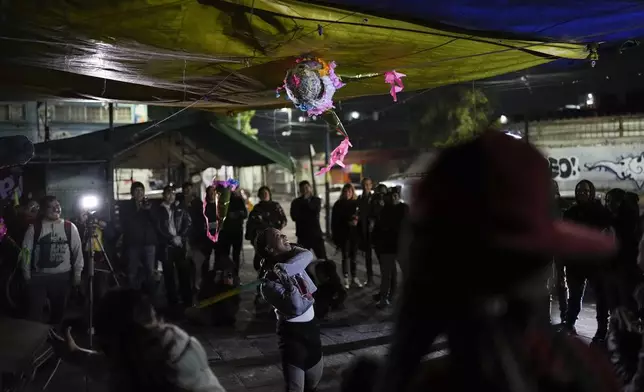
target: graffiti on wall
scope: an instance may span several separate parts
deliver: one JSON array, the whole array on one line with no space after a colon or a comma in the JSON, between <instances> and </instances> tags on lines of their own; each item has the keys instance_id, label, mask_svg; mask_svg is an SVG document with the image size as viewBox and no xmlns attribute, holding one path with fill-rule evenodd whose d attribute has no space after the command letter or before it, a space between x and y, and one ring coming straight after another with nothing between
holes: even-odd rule
<instances>
[{"instance_id":1,"label":"graffiti on wall","mask_svg":"<svg viewBox=\"0 0 644 392\"><path fill-rule=\"evenodd\" d=\"M592 163L588 163L583 166L589 171L606 171L612 173L620 180L629 180L633 182L639 190L644 186L644 151L638 155L628 155L612 161L607 160L603 160Z\"/></svg>"},{"instance_id":2,"label":"graffiti on wall","mask_svg":"<svg viewBox=\"0 0 644 392\"><path fill-rule=\"evenodd\" d=\"M579 163L579 159L576 157L555 157L549 156L548 161L552 179L559 180L574 180L579 178L580 170Z\"/></svg>"},{"instance_id":3,"label":"graffiti on wall","mask_svg":"<svg viewBox=\"0 0 644 392\"><path fill-rule=\"evenodd\" d=\"M14 196L16 192L18 197L22 196L23 183L21 171L17 170L9 169L5 169L0 172L0 199L7 199Z\"/></svg>"}]
</instances>

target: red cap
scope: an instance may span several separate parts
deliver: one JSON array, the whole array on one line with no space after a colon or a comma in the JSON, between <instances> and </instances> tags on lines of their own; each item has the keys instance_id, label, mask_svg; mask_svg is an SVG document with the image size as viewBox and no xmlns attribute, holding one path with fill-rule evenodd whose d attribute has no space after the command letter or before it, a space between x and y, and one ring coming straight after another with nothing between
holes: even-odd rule
<instances>
[{"instance_id":1,"label":"red cap","mask_svg":"<svg viewBox=\"0 0 644 392\"><path fill-rule=\"evenodd\" d=\"M536 148L525 142L496 131L489 130L473 140L442 151L430 167L427 175L417 186L413 207L422 221L436 223L444 239L456 237L464 239L466 245L468 237L497 249L547 256L608 256L617 249L613 238L598 231L581 225L556 219L552 215L551 179L547 161Z\"/></svg>"}]
</instances>

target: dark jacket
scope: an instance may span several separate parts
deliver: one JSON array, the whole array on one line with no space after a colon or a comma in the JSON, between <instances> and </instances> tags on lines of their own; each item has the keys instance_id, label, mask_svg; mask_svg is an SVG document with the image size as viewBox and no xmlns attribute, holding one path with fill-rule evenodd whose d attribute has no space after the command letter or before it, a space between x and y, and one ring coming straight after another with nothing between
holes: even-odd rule
<instances>
[{"instance_id":1,"label":"dark jacket","mask_svg":"<svg viewBox=\"0 0 644 392\"><path fill-rule=\"evenodd\" d=\"M563 216L564 219L588 226L596 229L603 230L611 226L611 222L610 215L607 209L598 201L595 200L586 204L576 204L566 210Z\"/></svg>"},{"instance_id":2,"label":"dark jacket","mask_svg":"<svg viewBox=\"0 0 644 392\"><path fill-rule=\"evenodd\" d=\"M248 240L253 241L258 231L268 228L274 228L281 230L287 223L287 219L283 209L279 203L270 200L268 201L261 201L256 205L253 208L249 215L246 227L246 233L245 238Z\"/></svg>"},{"instance_id":3,"label":"dark jacket","mask_svg":"<svg viewBox=\"0 0 644 392\"><path fill-rule=\"evenodd\" d=\"M120 209L119 213L121 224L121 228L123 235L123 240L126 246L142 246L157 245L157 226L154 206L149 209L137 208L135 200L130 200Z\"/></svg>"},{"instance_id":4,"label":"dark jacket","mask_svg":"<svg viewBox=\"0 0 644 392\"><path fill-rule=\"evenodd\" d=\"M409 207L403 203L398 204L386 204L381 211L380 216L375 225L373 234L374 244L377 253L384 254L398 254L399 240L401 233L403 222L408 213Z\"/></svg>"},{"instance_id":5,"label":"dark jacket","mask_svg":"<svg viewBox=\"0 0 644 392\"><path fill-rule=\"evenodd\" d=\"M190 233L191 225L191 218L188 210L187 212L181 205L174 203L170 207L173 212L174 223L176 230L176 235L181 237L184 243ZM170 217L168 210L162 204L158 206L157 217L158 217L157 222L158 231L161 240L168 244L172 241L173 237L169 231L169 226L168 221Z\"/></svg>"},{"instance_id":6,"label":"dark jacket","mask_svg":"<svg viewBox=\"0 0 644 392\"><path fill-rule=\"evenodd\" d=\"M373 193L364 193L358 197L356 201L357 205L359 220L359 227L362 232L368 231L369 227L369 223L373 216Z\"/></svg>"},{"instance_id":7,"label":"dark jacket","mask_svg":"<svg viewBox=\"0 0 644 392\"><path fill-rule=\"evenodd\" d=\"M189 233L189 238L192 243L197 243L202 240L203 235L205 228L204 224L203 209L203 203L201 200L194 198L188 206L183 203L179 204L189 213L191 220L191 227Z\"/></svg>"},{"instance_id":8,"label":"dark jacket","mask_svg":"<svg viewBox=\"0 0 644 392\"><path fill-rule=\"evenodd\" d=\"M358 214L358 200L339 199L334 205L332 211L332 218L331 223L332 237L334 242L337 246L341 246L348 240L358 241L359 236L359 230L358 226L352 226L351 223L356 215Z\"/></svg>"},{"instance_id":9,"label":"dark jacket","mask_svg":"<svg viewBox=\"0 0 644 392\"><path fill-rule=\"evenodd\" d=\"M222 234L241 237L243 233L243 228L244 220L248 217L248 213L244 199L240 196L234 193L231 196L228 208L226 219L221 230Z\"/></svg>"},{"instance_id":10,"label":"dark jacket","mask_svg":"<svg viewBox=\"0 0 644 392\"><path fill-rule=\"evenodd\" d=\"M313 196L309 198L299 197L291 203L290 214L292 219L296 225L296 235L299 240L304 239L316 239L322 237L322 232L320 224L321 200L319 197Z\"/></svg>"},{"instance_id":11,"label":"dark jacket","mask_svg":"<svg viewBox=\"0 0 644 392\"><path fill-rule=\"evenodd\" d=\"M642 364L642 369L638 371L639 363L639 354L642 347L642 323L635 314L624 307L619 307L613 313L610 320L607 347L610 355L610 359L614 367L616 375L624 387L634 382L638 384L639 388L632 389L635 391L640 391L644 390L644 364ZM639 377L633 378L637 372Z\"/></svg>"}]
</instances>

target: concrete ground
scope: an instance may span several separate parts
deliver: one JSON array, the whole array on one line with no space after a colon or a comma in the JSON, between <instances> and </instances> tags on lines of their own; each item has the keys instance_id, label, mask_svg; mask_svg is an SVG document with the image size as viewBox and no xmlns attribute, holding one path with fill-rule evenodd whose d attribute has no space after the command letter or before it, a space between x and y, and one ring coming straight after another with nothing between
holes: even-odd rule
<instances>
[{"instance_id":1,"label":"concrete ground","mask_svg":"<svg viewBox=\"0 0 644 392\"><path fill-rule=\"evenodd\" d=\"M275 333L275 321L274 316L256 317L253 303L254 292L242 293L242 302L235 329L220 329L179 322L181 326L200 340L206 350L212 368L228 392L260 392L283 391L283 383ZM392 309L382 311L376 308L372 295L376 292L376 288L350 289L345 309L331 314L330 319L321 323L322 340L325 357L325 371L319 391L337 390L342 369L356 356L367 354L379 356L386 355L389 338L392 332ZM49 387L49 391L79 391L86 387L82 371L63 362ZM579 335L589 338L594 335L596 324L594 317L594 304L584 307L577 326ZM242 283L249 282L257 278L252 265L253 249L247 242L244 246L244 265L241 272ZM40 391L54 365L49 364L40 371L28 391ZM106 391L105 383L89 381L89 391ZM435 345L435 357L445 354L443 342ZM294 225L290 222L284 231L294 241ZM362 256L359 256L359 274L364 277L366 273ZM339 256L335 254L335 250L328 246L327 252L336 262L340 262ZM375 265L375 281L379 283L379 271ZM288 204L283 204L287 211Z\"/></svg>"}]
</instances>

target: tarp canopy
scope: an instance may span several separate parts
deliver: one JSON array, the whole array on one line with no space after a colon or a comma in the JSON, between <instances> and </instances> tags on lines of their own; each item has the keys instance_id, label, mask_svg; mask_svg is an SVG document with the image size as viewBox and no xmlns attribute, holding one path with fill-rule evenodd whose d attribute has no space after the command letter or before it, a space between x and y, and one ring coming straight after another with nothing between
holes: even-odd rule
<instances>
[{"instance_id":1,"label":"tarp canopy","mask_svg":"<svg viewBox=\"0 0 644 392\"><path fill-rule=\"evenodd\" d=\"M556 1L548 0L442 0L435 1L419 0L331 0L317 1L307 0L307 2L319 4L323 3L352 10L360 10L399 19L421 23L441 23L470 30L528 35L541 39L548 39L572 42L620 44L627 40L644 36L644 3L639 0L571 0Z\"/></svg>"},{"instance_id":2,"label":"tarp canopy","mask_svg":"<svg viewBox=\"0 0 644 392\"><path fill-rule=\"evenodd\" d=\"M530 35L498 34L505 26L493 26L494 33L450 27L419 8L415 18L408 18L413 12L405 12L404 21L378 14L382 11L391 11L396 3L402 10L410 0L364 2L365 12L356 7L364 5L347 3L351 8L340 8L293 0L185 0L96 0L92 1L52 0L45 3L38 0L22 0L6 3L1 24L0 99L23 97L98 99L226 110L241 110L250 107L288 106L288 102L275 96L275 88L282 84L285 73L297 57L307 54L338 62L337 72L348 85L336 94L337 99L388 93L390 87L384 83L383 73L393 69L406 74L405 85L408 91L479 79L536 66L560 58L582 60L588 57L587 45L536 38ZM379 9L382 3L388 3L390 9ZM447 5L446 0L434 4Z\"/></svg>"},{"instance_id":3,"label":"tarp canopy","mask_svg":"<svg viewBox=\"0 0 644 392\"><path fill-rule=\"evenodd\" d=\"M111 133L109 129L85 134L75 137L36 144L36 156L31 163L56 162L76 162L107 161L111 159L116 167L158 169L177 166L183 162L191 169L202 169L224 165L239 167L271 164L276 163L292 171L294 165L289 157L223 123L216 121L214 116L203 113L190 113L161 123L151 122L115 127Z\"/></svg>"}]
</instances>

